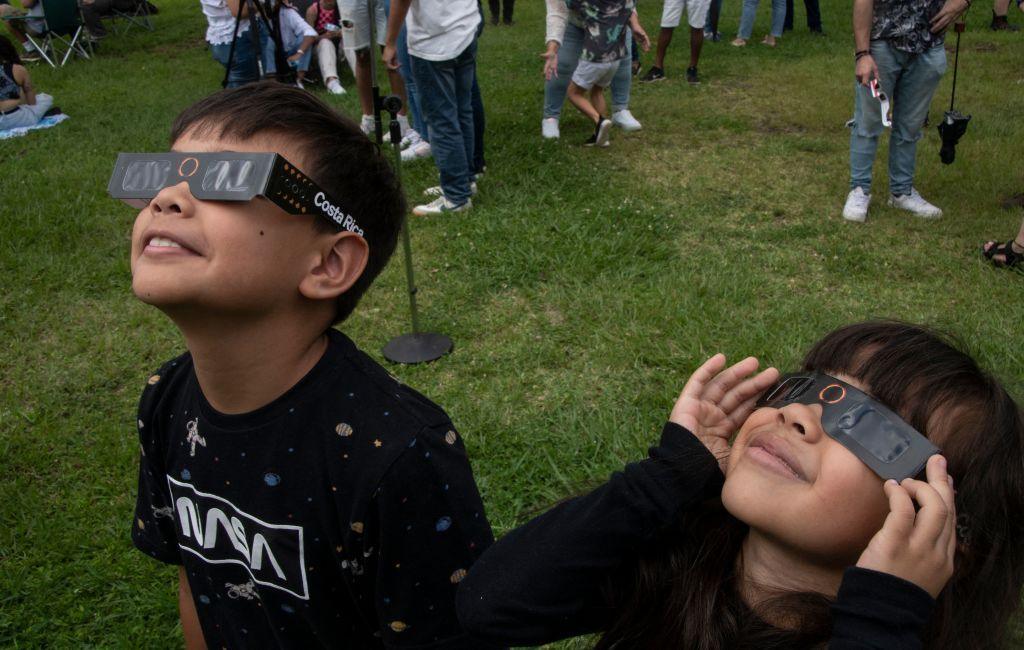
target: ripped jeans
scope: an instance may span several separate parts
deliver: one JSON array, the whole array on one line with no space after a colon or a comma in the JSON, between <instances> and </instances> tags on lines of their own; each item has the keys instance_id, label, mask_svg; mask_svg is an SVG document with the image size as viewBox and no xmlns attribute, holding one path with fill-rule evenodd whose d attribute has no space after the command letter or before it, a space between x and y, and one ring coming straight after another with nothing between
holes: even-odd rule
<instances>
[{"instance_id":1,"label":"ripped jeans","mask_svg":"<svg viewBox=\"0 0 1024 650\"><path fill-rule=\"evenodd\" d=\"M881 89L888 95L893 107L888 166L891 193L895 195L909 194L913 184L917 141L922 137L922 132L929 108L939 82L946 68L946 55L943 45L938 45L918 55L892 48L886 40L871 41L871 52L879 71ZM850 190L860 187L869 194L872 180L872 169L880 135L883 130L879 101L872 96L870 89L855 82L855 113L850 142Z\"/></svg>"}]
</instances>

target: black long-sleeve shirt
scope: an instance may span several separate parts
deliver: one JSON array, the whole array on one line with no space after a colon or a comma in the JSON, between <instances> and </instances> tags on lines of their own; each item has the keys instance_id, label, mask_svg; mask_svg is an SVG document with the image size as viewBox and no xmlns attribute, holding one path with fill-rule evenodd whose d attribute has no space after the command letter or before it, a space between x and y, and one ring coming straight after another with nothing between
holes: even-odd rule
<instances>
[{"instance_id":1,"label":"black long-sleeve shirt","mask_svg":"<svg viewBox=\"0 0 1024 650\"><path fill-rule=\"evenodd\" d=\"M507 645L536 645L605 629L612 616L601 592L613 571L698 503L719 495L724 479L716 460L688 430L668 422L664 428L659 446L651 448L647 459L626 466L603 485L588 494L567 501L507 534L480 557L458 589L457 608L461 623L472 637ZM875 649L920 649L921 634L929 618L934 600L918 586L891 575L852 567L846 571L833 609L833 635L829 647L833 650Z\"/></svg>"}]
</instances>

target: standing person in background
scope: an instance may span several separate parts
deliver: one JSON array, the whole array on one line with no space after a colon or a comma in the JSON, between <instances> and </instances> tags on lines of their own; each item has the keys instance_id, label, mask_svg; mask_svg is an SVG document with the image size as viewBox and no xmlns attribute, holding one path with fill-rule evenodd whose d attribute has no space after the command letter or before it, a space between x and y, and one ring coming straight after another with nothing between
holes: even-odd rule
<instances>
[{"instance_id":1,"label":"standing person in background","mask_svg":"<svg viewBox=\"0 0 1024 650\"><path fill-rule=\"evenodd\" d=\"M1019 31L1020 27L1008 22L1008 13L1010 0L994 0L993 4L992 19L990 26L993 31ZM1017 4L1024 12L1024 0Z\"/></svg>"},{"instance_id":2,"label":"standing person in background","mask_svg":"<svg viewBox=\"0 0 1024 650\"><path fill-rule=\"evenodd\" d=\"M370 18L367 0L340 0L338 4L341 16L343 47L356 53L356 83L362 115L360 126L364 133L371 134L375 129L374 110L372 92L372 79L370 75L370 60L372 45L370 41ZM397 69L388 69L388 78L392 92L402 99L403 106L398 115L402 136L406 134L410 127L407 115L407 100L404 82ZM383 47L387 26L387 17L383 0L378 0L374 3L374 22L377 44Z\"/></svg>"},{"instance_id":3,"label":"standing person in background","mask_svg":"<svg viewBox=\"0 0 1024 650\"><path fill-rule=\"evenodd\" d=\"M401 143L401 159L406 162L410 162L431 157L432 153L429 141L428 128L423 113L418 86L412 73L407 41L407 27L403 24L396 43L396 54L399 65L399 71L405 83L408 100L408 108L413 120L412 126L403 137Z\"/></svg>"},{"instance_id":4,"label":"standing person in background","mask_svg":"<svg viewBox=\"0 0 1024 650\"><path fill-rule=\"evenodd\" d=\"M545 59L544 72L546 83L541 135L546 139L556 139L560 137L559 120L571 77L578 64L583 45L584 31L583 24L570 18L568 9L564 0L547 0L547 26L546 37L547 49L541 56ZM612 123L626 131L640 130L642 126L629 110L631 83L631 57L622 61L611 83L612 103ZM651 44L637 17L636 25L639 29L626 43L632 49L638 42L645 51Z\"/></svg>"},{"instance_id":5,"label":"standing person in background","mask_svg":"<svg viewBox=\"0 0 1024 650\"><path fill-rule=\"evenodd\" d=\"M397 41L404 22L407 28L407 45L413 75L416 81L428 127L432 152L439 171L442 195L430 203L416 206L412 213L422 216L464 211L472 208L474 147L473 90L477 45L477 30L482 17L476 0L392 0L383 58L390 71L398 74Z\"/></svg>"},{"instance_id":6,"label":"standing person in background","mask_svg":"<svg viewBox=\"0 0 1024 650\"><path fill-rule=\"evenodd\" d=\"M689 66L686 71L687 82L693 85L699 84L699 80L697 68L704 38L704 32L711 0L664 0L661 23L654 63L641 80L645 82L659 81L665 79L664 68L664 60L673 35L674 29L679 26L683 10L685 7L690 28L690 51Z\"/></svg>"},{"instance_id":7,"label":"standing person in background","mask_svg":"<svg viewBox=\"0 0 1024 650\"><path fill-rule=\"evenodd\" d=\"M226 87L230 88L257 81L259 76L258 54L253 44L247 10L240 6L241 0L199 0L208 24L205 39L209 44L214 59L224 67L227 73L227 82ZM235 35L236 18L241 10L242 17ZM232 41L234 46L232 53Z\"/></svg>"},{"instance_id":8,"label":"standing person in background","mask_svg":"<svg viewBox=\"0 0 1024 650\"><path fill-rule=\"evenodd\" d=\"M356 67L355 54L341 46L340 16L337 7L336 0L319 0L308 7L306 13L306 21L317 31L316 53L321 74L329 93L337 95L345 94L337 70L339 52L344 52L354 76Z\"/></svg>"},{"instance_id":9,"label":"standing person in background","mask_svg":"<svg viewBox=\"0 0 1024 650\"><path fill-rule=\"evenodd\" d=\"M969 0L928 0L913 3L896 0L854 0L853 23L855 42L855 113L850 142L850 190L842 213L847 221L865 222L869 205L873 164L883 126L880 103L873 95L871 87L875 82L893 103L892 130L890 139L888 167L890 183L888 204L921 217L936 218L942 216L942 210L924 199L913 186L916 150L934 93L946 67L944 31L969 8Z\"/></svg>"},{"instance_id":10,"label":"standing person in background","mask_svg":"<svg viewBox=\"0 0 1024 650\"><path fill-rule=\"evenodd\" d=\"M52 107L53 99L50 95L35 92L28 70L24 67L13 43L7 38L0 36L0 130L36 125Z\"/></svg>"},{"instance_id":11,"label":"standing person in background","mask_svg":"<svg viewBox=\"0 0 1024 650\"><path fill-rule=\"evenodd\" d=\"M491 23L496 26L499 25L499 19L507 26L513 25L513 10L515 0L489 0L489 5L491 16Z\"/></svg>"},{"instance_id":12,"label":"standing person in background","mask_svg":"<svg viewBox=\"0 0 1024 650\"><path fill-rule=\"evenodd\" d=\"M808 29L812 34L823 35L823 33L819 0L804 0L804 4L806 12L806 18ZM784 23L784 31L791 31L793 28L794 4L794 0L786 0L786 13Z\"/></svg>"},{"instance_id":13,"label":"standing person in background","mask_svg":"<svg viewBox=\"0 0 1024 650\"><path fill-rule=\"evenodd\" d=\"M719 42L722 38L718 28L720 15L722 4L722 0L711 0L706 23L704 29L704 35L705 39L715 42Z\"/></svg>"},{"instance_id":14,"label":"standing person in background","mask_svg":"<svg viewBox=\"0 0 1024 650\"><path fill-rule=\"evenodd\" d=\"M759 0L744 0L737 37L730 44L736 47L742 47L746 45L752 34ZM771 0L771 25L770 32L761 43L775 48L778 38L782 37L785 18L785 0Z\"/></svg>"}]
</instances>

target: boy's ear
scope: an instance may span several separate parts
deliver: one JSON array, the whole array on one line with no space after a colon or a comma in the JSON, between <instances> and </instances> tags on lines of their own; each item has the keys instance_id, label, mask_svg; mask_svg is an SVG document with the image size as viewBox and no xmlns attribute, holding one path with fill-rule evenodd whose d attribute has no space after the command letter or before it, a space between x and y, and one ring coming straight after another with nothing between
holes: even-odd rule
<instances>
[{"instance_id":1,"label":"boy's ear","mask_svg":"<svg viewBox=\"0 0 1024 650\"><path fill-rule=\"evenodd\" d=\"M367 264L369 251L366 240L352 232L344 231L330 236L319 250L318 258L314 265L302 279L299 285L299 291L305 297L312 300L328 300L335 299L350 289L362 274Z\"/></svg>"}]
</instances>

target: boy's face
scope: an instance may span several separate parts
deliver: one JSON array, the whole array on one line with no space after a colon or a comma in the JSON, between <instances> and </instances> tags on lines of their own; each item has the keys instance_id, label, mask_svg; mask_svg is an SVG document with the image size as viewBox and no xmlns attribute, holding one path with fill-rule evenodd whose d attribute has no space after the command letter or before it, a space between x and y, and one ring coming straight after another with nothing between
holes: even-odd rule
<instances>
[{"instance_id":1,"label":"boy's face","mask_svg":"<svg viewBox=\"0 0 1024 650\"><path fill-rule=\"evenodd\" d=\"M261 196L246 202L212 201L197 200L192 196L186 183L162 189L137 216L132 233L131 267L133 291L142 301L182 315L192 312L213 314L262 315L300 301L299 283L317 263L325 236L315 229L309 216L290 215ZM252 152L277 152L303 170L308 169L303 151L267 134L243 142L208 138L196 139L187 132L171 148L176 151L207 152L229 151Z\"/></svg>"}]
</instances>

